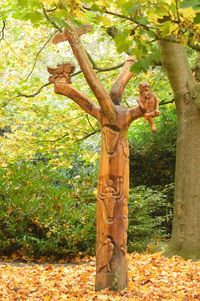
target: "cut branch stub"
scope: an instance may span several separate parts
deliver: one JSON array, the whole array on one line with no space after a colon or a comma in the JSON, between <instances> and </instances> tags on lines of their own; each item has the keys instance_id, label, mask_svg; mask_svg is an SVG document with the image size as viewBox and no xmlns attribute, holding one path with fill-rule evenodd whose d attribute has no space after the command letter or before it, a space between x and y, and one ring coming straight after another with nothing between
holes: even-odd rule
<instances>
[{"instance_id":1,"label":"cut branch stub","mask_svg":"<svg viewBox=\"0 0 200 301\"><path fill-rule=\"evenodd\" d=\"M48 72L51 74L52 74L49 78L49 82L52 83L59 82L64 84L68 84L71 83L71 75L74 71L75 70L75 66L70 63L66 63L64 64L58 64L56 68L47 67Z\"/></svg>"},{"instance_id":2,"label":"cut branch stub","mask_svg":"<svg viewBox=\"0 0 200 301\"><path fill-rule=\"evenodd\" d=\"M59 44L57 43L63 42L68 40L68 32L66 28L62 33L59 33L54 36L52 40L53 44ZM90 25L83 25L79 27L76 27L76 31L79 37L80 36L84 34L88 33L92 30L92 26Z\"/></svg>"},{"instance_id":3,"label":"cut branch stub","mask_svg":"<svg viewBox=\"0 0 200 301\"><path fill-rule=\"evenodd\" d=\"M110 92L110 96L114 104L119 105L120 105L121 99L125 88L131 78L132 78L133 74L130 70L131 66L134 64L135 60L133 57L129 57L126 61L113 85Z\"/></svg>"}]
</instances>

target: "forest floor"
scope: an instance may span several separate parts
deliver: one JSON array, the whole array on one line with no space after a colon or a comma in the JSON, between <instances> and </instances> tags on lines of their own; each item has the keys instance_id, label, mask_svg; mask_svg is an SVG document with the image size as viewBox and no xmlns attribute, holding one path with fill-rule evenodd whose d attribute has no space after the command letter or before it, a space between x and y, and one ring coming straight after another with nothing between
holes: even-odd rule
<instances>
[{"instance_id":1,"label":"forest floor","mask_svg":"<svg viewBox=\"0 0 200 301\"><path fill-rule=\"evenodd\" d=\"M83 300L87 301L94 300L115 300L150 301L161 300L181 301L200 300L200 262L186 261L179 257L167 258L158 253L152 254L128 254L129 266L129 288L119 292L113 292L105 290L98 292L94 292L95 264L95 258L79 259L72 263L55 264L45 263L30 263L3 261L0 262L0 301L10 301L33 300L46 301Z\"/></svg>"}]
</instances>

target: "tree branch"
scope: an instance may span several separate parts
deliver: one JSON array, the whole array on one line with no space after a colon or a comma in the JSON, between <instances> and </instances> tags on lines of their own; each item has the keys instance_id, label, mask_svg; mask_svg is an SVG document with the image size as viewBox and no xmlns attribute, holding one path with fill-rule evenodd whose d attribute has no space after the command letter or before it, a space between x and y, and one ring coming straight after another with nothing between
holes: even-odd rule
<instances>
[{"instance_id":1,"label":"tree branch","mask_svg":"<svg viewBox=\"0 0 200 301\"><path fill-rule=\"evenodd\" d=\"M100 132L100 130L96 130L94 131L79 139L74 142L75 143L77 143L86 139L90 137L95 134Z\"/></svg>"},{"instance_id":2,"label":"tree branch","mask_svg":"<svg viewBox=\"0 0 200 301\"><path fill-rule=\"evenodd\" d=\"M62 32L62 29L57 25L55 21L54 21L48 16L47 11L44 6L45 5L42 5L42 9L45 17L59 32Z\"/></svg>"},{"instance_id":3,"label":"tree branch","mask_svg":"<svg viewBox=\"0 0 200 301\"><path fill-rule=\"evenodd\" d=\"M127 124L129 124L135 120L143 116L144 116L144 112L142 110L139 106L132 108L127 111L127 116L126 121L127 119Z\"/></svg>"},{"instance_id":4,"label":"tree branch","mask_svg":"<svg viewBox=\"0 0 200 301\"><path fill-rule=\"evenodd\" d=\"M131 17L124 15L104 9L103 11L102 9L102 13L114 16L115 17L116 17L130 21L141 27L145 29L145 30L152 31L152 33L156 36L157 36L155 32L152 29L152 28L144 24L139 23L138 21ZM90 11L94 11L95 13L95 11L91 9L91 8L84 5L83 6L84 9Z\"/></svg>"},{"instance_id":5,"label":"tree branch","mask_svg":"<svg viewBox=\"0 0 200 301\"><path fill-rule=\"evenodd\" d=\"M88 114L86 114L86 118L88 122L88 123L93 130L94 132L95 130L95 129L90 121L89 116L88 118Z\"/></svg>"},{"instance_id":6,"label":"tree branch","mask_svg":"<svg viewBox=\"0 0 200 301\"><path fill-rule=\"evenodd\" d=\"M66 40L68 40L72 49L73 52L79 64L82 71L87 82L97 99L101 107L103 112L107 118L110 122L114 121L116 116L116 112L115 107L109 95L100 82L96 74L93 69L90 61L84 47L83 46L81 42L78 34L74 25L70 24L69 29L65 30L64 34L66 35ZM55 40L57 44L59 42L58 37L57 39L55 35ZM63 41L63 36L62 36L60 41Z\"/></svg>"},{"instance_id":7,"label":"tree branch","mask_svg":"<svg viewBox=\"0 0 200 301\"><path fill-rule=\"evenodd\" d=\"M188 36L188 46L193 49L200 52L200 43L195 43L193 39L194 35L191 31Z\"/></svg>"},{"instance_id":8,"label":"tree branch","mask_svg":"<svg viewBox=\"0 0 200 301\"><path fill-rule=\"evenodd\" d=\"M37 96L42 90L44 88L47 86L53 84L51 83L47 83L43 85L37 90L37 91L32 94L27 94L21 93L19 92L17 96L18 97L24 97L29 98ZM95 67L94 69L96 69L98 73L102 72L111 71L119 68L123 66L125 64L123 63L110 67L106 68ZM70 76L73 77L83 72L80 70L76 72L75 72Z\"/></svg>"},{"instance_id":9,"label":"tree branch","mask_svg":"<svg viewBox=\"0 0 200 301\"><path fill-rule=\"evenodd\" d=\"M114 104L119 105L121 101L122 96L125 88L129 80L132 78L133 74L130 70L130 68L133 64L134 63L134 59L131 57L129 57L121 70L119 74L112 87L110 92L110 96Z\"/></svg>"},{"instance_id":10,"label":"tree branch","mask_svg":"<svg viewBox=\"0 0 200 301\"><path fill-rule=\"evenodd\" d=\"M75 88L68 84L58 83L60 82L55 82L54 85L55 89L55 93L67 96L68 97L78 104L85 112L91 115L97 119L100 120L101 116L101 112L100 107L90 101L84 94L77 90Z\"/></svg>"},{"instance_id":11,"label":"tree branch","mask_svg":"<svg viewBox=\"0 0 200 301\"><path fill-rule=\"evenodd\" d=\"M36 54L34 62L31 70L27 76L25 80L26 81L27 81L33 72L35 68L37 60L40 54L46 46L50 41L54 35L59 31L57 30L55 31L54 32L54 33L50 35L50 36L44 44Z\"/></svg>"},{"instance_id":12,"label":"tree branch","mask_svg":"<svg viewBox=\"0 0 200 301\"><path fill-rule=\"evenodd\" d=\"M99 67L98 67L93 59L89 53L87 52L88 57L91 63L92 63L93 69L97 70L99 72L111 71L117 69L121 67L125 64L125 62L118 64L114 66L105 68Z\"/></svg>"},{"instance_id":13,"label":"tree branch","mask_svg":"<svg viewBox=\"0 0 200 301\"><path fill-rule=\"evenodd\" d=\"M178 4L179 0L176 0L176 11L178 23L182 22L181 21L179 11L179 2Z\"/></svg>"},{"instance_id":14,"label":"tree branch","mask_svg":"<svg viewBox=\"0 0 200 301\"><path fill-rule=\"evenodd\" d=\"M28 94L24 94L19 92L17 95L17 97L24 97L29 98L37 96L42 90L44 87L51 85L51 83L47 83L43 85L37 90L37 91L32 94L26 95Z\"/></svg>"},{"instance_id":15,"label":"tree branch","mask_svg":"<svg viewBox=\"0 0 200 301\"><path fill-rule=\"evenodd\" d=\"M3 25L1 30L1 34L0 41L4 39L5 35L5 30L6 24L5 20L1 21L3 22Z\"/></svg>"},{"instance_id":16,"label":"tree branch","mask_svg":"<svg viewBox=\"0 0 200 301\"><path fill-rule=\"evenodd\" d=\"M159 104L159 106L160 106L173 103L175 102L175 99L174 98L169 101L162 100Z\"/></svg>"}]
</instances>

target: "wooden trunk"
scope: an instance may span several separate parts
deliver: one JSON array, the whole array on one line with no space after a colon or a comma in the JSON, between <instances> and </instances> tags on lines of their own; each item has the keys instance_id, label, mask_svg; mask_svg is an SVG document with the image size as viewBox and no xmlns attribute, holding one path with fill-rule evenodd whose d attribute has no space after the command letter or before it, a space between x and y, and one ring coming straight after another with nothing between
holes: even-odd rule
<instances>
[{"instance_id":1,"label":"wooden trunk","mask_svg":"<svg viewBox=\"0 0 200 301\"><path fill-rule=\"evenodd\" d=\"M62 65L58 65L57 68L47 68L51 75L49 82L54 83L54 91L59 94L65 95L75 101L85 112L98 120L101 124L102 144L99 168L97 204L97 235L96 258L96 278L95 287L97 291L106 288L114 290L121 290L127 287L128 282L127 275L127 261L126 257L127 249L128 207L129 179L129 168L128 129L131 122L144 115L144 110L139 106L132 108L124 108L121 104L122 95L127 84L134 74L129 69L134 63L133 57L128 57L122 68L111 89L109 94L100 82L91 63L92 62L84 48L79 38L80 34L85 32L76 27L69 21L69 28L62 33L57 34L52 41L56 44L63 41L68 40L87 82L99 103L99 106L93 102L85 95L70 85L70 77L73 66L68 63Z\"/></svg>"},{"instance_id":2,"label":"wooden trunk","mask_svg":"<svg viewBox=\"0 0 200 301\"><path fill-rule=\"evenodd\" d=\"M104 124L101 131L102 137L101 153L99 167L97 206L97 234L96 257L96 276L95 289L100 290L105 288L109 288L113 290L120 290L127 287L127 270L128 270L126 257L127 249L128 208L129 178L129 153L127 133L128 133L128 127L122 128L108 124Z\"/></svg>"}]
</instances>

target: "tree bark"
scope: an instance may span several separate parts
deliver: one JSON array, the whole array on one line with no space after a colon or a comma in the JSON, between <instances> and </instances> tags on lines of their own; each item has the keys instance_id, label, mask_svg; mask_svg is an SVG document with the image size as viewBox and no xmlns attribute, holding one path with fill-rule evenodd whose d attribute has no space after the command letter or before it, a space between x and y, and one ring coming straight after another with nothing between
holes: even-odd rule
<instances>
[{"instance_id":1,"label":"tree bark","mask_svg":"<svg viewBox=\"0 0 200 301\"><path fill-rule=\"evenodd\" d=\"M166 250L166 255L179 255L185 258L200 259L200 229L199 225L200 215L200 112L198 106L200 99L200 94L196 88L197 84L194 79L187 58L184 48L181 45L164 41L160 41L160 46L163 58L163 62L167 72L170 83L174 92L177 111L178 126L176 164L175 191L175 195L172 236L171 240Z\"/></svg>"}]
</instances>

